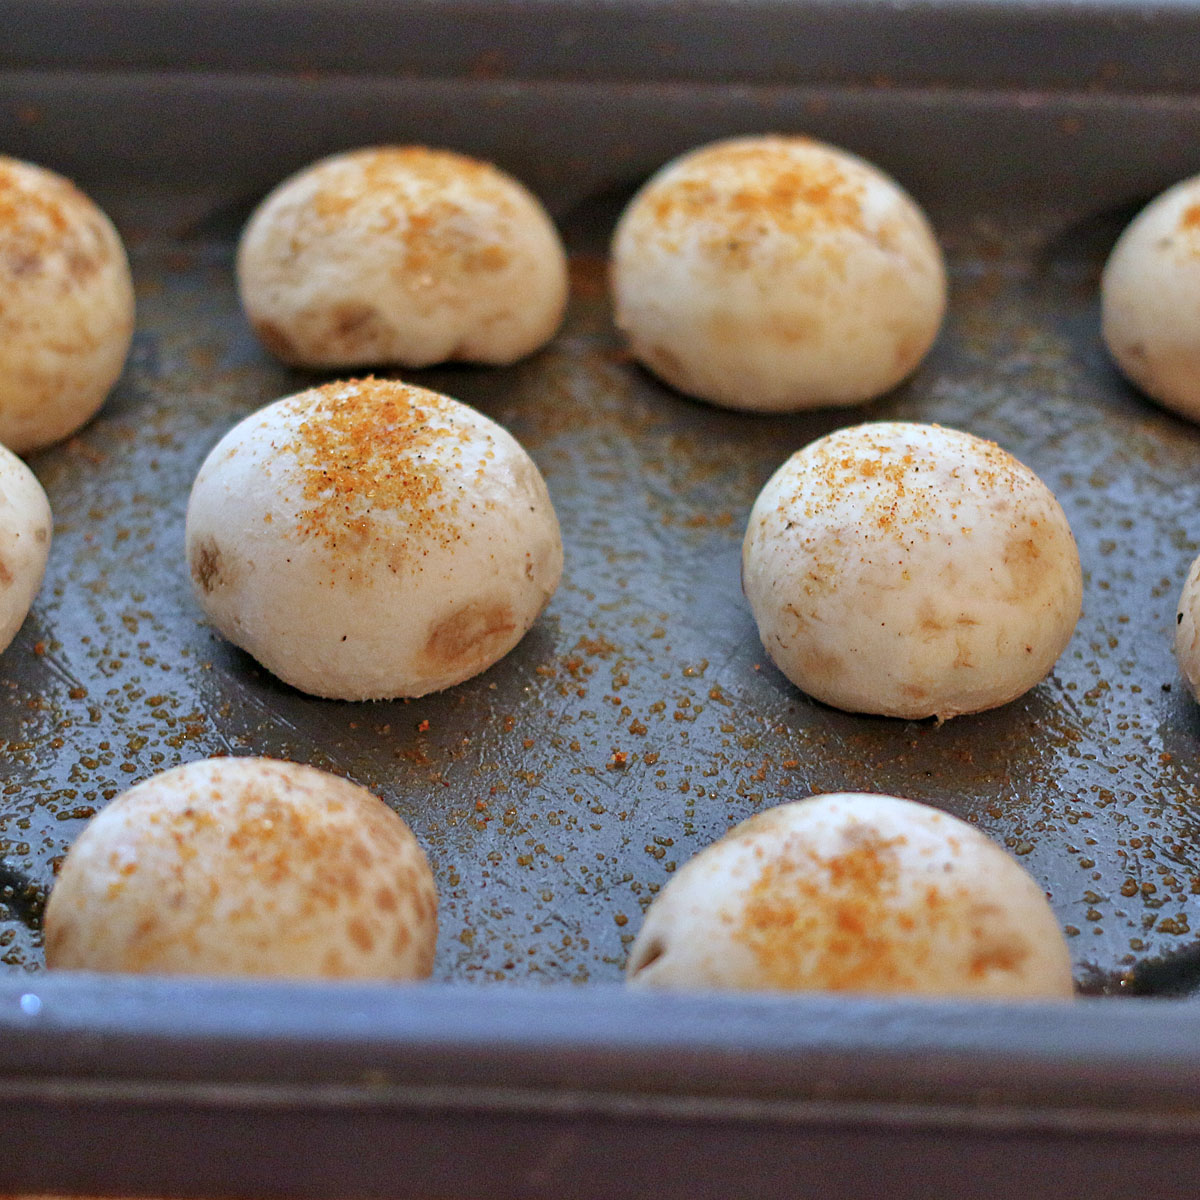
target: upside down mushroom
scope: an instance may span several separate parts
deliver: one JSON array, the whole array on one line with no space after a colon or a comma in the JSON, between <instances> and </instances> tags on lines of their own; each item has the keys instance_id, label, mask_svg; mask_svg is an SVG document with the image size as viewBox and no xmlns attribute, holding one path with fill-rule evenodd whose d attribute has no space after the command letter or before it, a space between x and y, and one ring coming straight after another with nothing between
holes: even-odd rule
<instances>
[{"instance_id":1,"label":"upside down mushroom","mask_svg":"<svg viewBox=\"0 0 1200 1200\"><path fill-rule=\"evenodd\" d=\"M52 516L48 499L35 474L16 454L0 446L0 652L8 647L21 627L41 586L47 564L52 534Z\"/></svg>"},{"instance_id":2,"label":"upside down mushroom","mask_svg":"<svg viewBox=\"0 0 1200 1200\"><path fill-rule=\"evenodd\" d=\"M936 337L945 307L946 277L940 249L919 206L890 178L871 164L841 149L799 136L763 136L732 139L701 147L664 166L633 198L618 223L612 247L612 279L616 325L626 333L633 355L665 382L689 395L729 408L756 411L787 411L864 402L895 387L917 367Z\"/></svg>"},{"instance_id":3,"label":"upside down mushroom","mask_svg":"<svg viewBox=\"0 0 1200 1200\"><path fill-rule=\"evenodd\" d=\"M558 524L544 481L532 459L507 430L477 411L442 394L388 380L371 378L325 385L270 404L237 424L210 452L194 482L187 509L186 548L196 596L216 629L284 681L313 695L351 700L415 697L451 686L485 670L515 646L554 594L562 570L562 545Z\"/></svg>"},{"instance_id":4,"label":"upside down mushroom","mask_svg":"<svg viewBox=\"0 0 1200 1200\"><path fill-rule=\"evenodd\" d=\"M303 765L260 758L220 758L197 761L153 776L116 798L89 823L69 851L50 896L44 922L47 967L145 973L401 979L425 978L431 973L437 934L437 895L424 852L403 820L377 797L345 779Z\"/></svg>"},{"instance_id":5,"label":"upside down mushroom","mask_svg":"<svg viewBox=\"0 0 1200 1200\"><path fill-rule=\"evenodd\" d=\"M286 362L310 367L333 368L390 365L420 367L451 360L507 365L535 351L551 338L561 322L567 298L567 260L556 230L539 201L515 179L491 165L453 152L417 146L384 146L357 150L324 158L280 184L256 209L239 242L237 267L240 294L249 321L268 350Z\"/></svg>"},{"instance_id":6,"label":"upside down mushroom","mask_svg":"<svg viewBox=\"0 0 1200 1200\"><path fill-rule=\"evenodd\" d=\"M840 792L785 804L751 817L687 862L654 900L631 951L626 976L633 985L653 988L869 992L988 997L1067 998L1073 995L1071 964L1063 934L1042 890L1017 861L973 827L932 807L889 796Z\"/></svg>"},{"instance_id":7,"label":"upside down mushroom","mask_svg":"<svg viewBox=\"0 0 1200 1200\"><path fill-rule=\"evenodd\" d=\"M1172 186L1146 206L1121 234L1105 265L1100 285L1102 332L1108 350L1122 373L1151 399L1191 421L1200 421L1200 175Z\"/></svg>"},{"instance_id":8,"label":"upside down mushroom","mask_svg":"<svg viewBox=\"0 0 1200 1200\"><path fill-rule=\"evenodd\" d=\"M994 442L935 425L884 421L842 429L812 443L789 458L765 485L752 508L743 545L743 587L768 655L793 683L822 702L845 710L913 719L950 717L996 707L1026 692L1049 672L1070 639L1081 610L1082 576L1078 552L1064 512L1044 482Z\"/></svg>"},{"instance_id":9,"label":"upside down mushroom","mask_svg":"<svg viewBox=\"0 0 1200 1200\"><path fill-rule=\"evenodd\" d=\"M27 454L67 437L95 415L121 373L131 342L134 325L134 295L129 265L120 236L106 215L68 180L42 167L0 156L0 442L18 454Z\"/></svg>"}]
</instances>

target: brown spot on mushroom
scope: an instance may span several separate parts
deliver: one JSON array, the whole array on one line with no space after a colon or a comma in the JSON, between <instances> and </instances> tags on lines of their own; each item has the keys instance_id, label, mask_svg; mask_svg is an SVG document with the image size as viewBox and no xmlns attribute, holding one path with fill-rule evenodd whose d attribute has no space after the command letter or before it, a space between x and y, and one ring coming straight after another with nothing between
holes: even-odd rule
<instances>
[{"instance_id":1,"label":"brown spot on mushroom","mask_svg":"<svg viewBox=\"0 0 1200 1200\"><path fill-rule=\"evenodd\" d=\"M71 918L62 914L62 910L58 910L52 920L47 920L44 924L44 949L47 966L53 966L64 950L71 946L76 937L74 923Z\"/></svg>"},{"instance_id":2,"label":"brown spot on mushroom","mask_svg":"<svg viewBox=\"0 0 1200 1200\"><path fill-rule=\"evenodd\" d=\"M801 344L816 341L822 336L823 330L821 322L811 314L794 313L790 314L776 314L771 317L768 331L783 342L790 344Z\"/></svg>"},{"instance_id":3,"label":"brown spot on mushroom","mask_svg":"<svg viewBox=\"0 0 1200 1200\"><path fill-rule=\"evenodd\" d=\"M134 930L131 941L135 947L137 943L148 941L157 931L159 922L156 916L152 914L148 914L139 921ZM173 900L180 899L176 895Z\"/></svg>"},{"instance_id":4,"label":"brown spot on mushroom","mask_svg":"<svg viewBox=\"0 0 1200 1200\"><path fill-rule=\"evenodd\" d=\"M425 657L445 670L463 669L474 663L492 660L497 645L508 640L517 628L511 609L506 603L476 601L462 608L433 627L424 648Z\"/></svg>"},{"instance_id":5,"label":"brown spot on mushroom","mask_svg":"<svg viewBox=\"0 0 1200 1200\"><path fill-rule=\"evenodd\" d=\"M511 253L503 246L496 244L491 244L478 248L473 248L464 255L463 266L466 271L475 271L494 272L504 269L511 261Z\"/></svg>"},{"instance_id":6,"label":"brown spot on mushroom","mask_svg":"<svg viewBox=\"0 0 1200 1200\"><path fill-rule=\"evenodd\" d=\"M13 576L7 564L3 558L0 558L0 588L6 588L12 584L13 580Z\"/></svg>"},{"instance_id":7,"label":"brown spot on mushroom","mask_svg":"<svg viewBox=\"0 0 1200 1200\"><path fill-rule=\"evenodd\" d=\"M1037 543L1030 531L1027 529L1008 537L1002 559L1004 565L1008 568L1012 593L1020 599L1036 595L1042 589L1048 569Z\"/></svg>"},{"instance_id":8,"label":"brown spot on mushroom","mask_svg":"<svg viewBox=\"0 0 1200 1200\"><path fill-rule=\"evenodd\" d=\"M636 954L629 964L629 972L631 976L643 971L654 963L660 960L666 952L666 946L660 938L652 937L649 941L638 947Z\"/></svg>"},{"instance_id":9,"label":"brown spot on mushroom","mask_svg":"<svg viewBox=\"0 0 1200 1200\"><path fill-rule=\"evenodd\" d=\"M647 345L639 345L636 349L636 354L649 368L668 382L673 384L685 382L688 377L687 369L679 357L667 347L656 343Z\"/></svg>"},{"instance_id":10,"label":"brown spot on mushroom","mask_svg":"<svg viewBox=\"0 0 1200 1200\"><path fill-rule=\"evenodd\" d=\"M1030 955L1030 948L1027 943L1012 937L1004 938L995 937L983 940L973 951L968 966L969 973L972 978L979 978L992 971L1011 972L1017 971Z\"/></svg>"},{"instance_id":11,"label":"brown spot on mushroom","mask_svg":"<svg viewBox=\"0 0 1200 1200\"><path fill-rule=\"evenodd\" d=\"M352 943L366 954L372 951L375 945L374 938L366 924L361 918L352 918L347 925L347 933Z\"/></svg>"},{"instance_id":12,"label":"brown spot on mushroom","mask_svg":"<svg viewBox=\"0 0 1200 1200\"><path fill-rule=\"evenodd\" d=\"M389 888L383 887L378 890L376 894L376 902L380 910L387 913L394 913L398 907L398 899L395 892Z\"/></svg>"},{"instance_id":13,"label":"brown spot on mushroom","mask_svg":"<svg viewBox=\"0 0 1200 1200\"><path fill-rule=\"evenodd\" d=\"M74 246L66 251L66 265L68 274L74 283L83 283L100 269L104 256L100 249L103 243L99 241L99 235L92 235L97 238L97 244L90 247Z\"/></svg>"},{"instance_id":14,"label":"brown spot on mushroom","mask_svg":"<svg viewBox=\"0 0 1200 1200\"><path fill-rule=\"evenodd\" d=\"M955 637L955 658L952 665L956 669L973 669L975 665L972 659L972 647L969 640L960 635Z\"/></svg>"},{"instance_id":15,"label":"brown spot on mushroom","mask_svg":"<svg viewBox=\"0 0 1200 1200\"><path fill-rule=\"evenodd\" d=\"M19 252L10 250L5 259L5 265L9 274L18 279L22 277L39 273L43 269L44 261L42 256L36 254Z\"/></svg>"},{"instance_id":16,"label":"brown spot on mushroom","mask_svg":"<svg viewBox=\"0 0 1200 1200\"><path fill-rule=\"evenodd\" d=\"M196 547L192 557L191 570L192 578L205 594L209 594L226 581L223 575L224 563L222 552L213 538L209 537L200 542Z\"/></svg>"},{"instance_id":17,"label":"brown spot on mushroom","mask_svg":"<svg viewBox=\"0 0 1200 1200\"><path fill-rule=\"evenodd\" d=\"M329 315L332 339L340 342L352 352L370 353L390 332L382 316L374 306L359 302L346 302L333 308Z\"/></svg>"},{"instance_id":18,"label":"brown spot on mushroom","mask_svg":"<svg viewBox=\"0 0 1200 1200\"><path fill-rule=\"evenodd\" d=\"M795 658L804 674L806 682L811 686L837 680L843 671L843 663L841 657L819 647L811 637L805 637L805 646L797 648Z\"/></svg>"},{"instance_id":19,"label":"brown spot on mushroom","mask_svg":"<svg viewBox=\"0 0 1200 1200\"><path fill-rule=\"evenodd\" d=\"M343 525L330 535L330 549L338 552L339 556L344 553L362 555L375 539L377 534L376 523L367 516L355 518L347 518Z\"/></svg>"},{"instance_id":20,"label":"brown spot on mushroom","mask_svg":"<svg viewBox=\"0 0 1200 1200\"><path fill-rule=\"evenodd\" d=\"M929 339L927 334L923 331L913 331L904 335L897 341L894 352L894 358L897 370L907 374L921 359L927 347Z\"/></svg>"},{"instance_id":21,"label":"brown spot on mushroom","mask_svg":"<svg viewBox=\"0 0 1200 1200\"><path fill-rule=\"evenodd\" d=\"M398 924L395 928L392 941L392 953L396 956L402 955L408 947L411 941L411 935L406 925ZM429 968L432 964L432 954L430 957ZM428 973L427 968L424 973Z\"/></svg>"},{"instance_id":22,"label":"brown spot on mushroom","mask_svg":"<svg viewBox=\"0 0 1200 1200\"><path fill-rule=\"evenodd\" d=\"M918 627L922 632L933 635L943 632L949 628L948 624L939 612L937 607L927 598L922 601L917 613Z\"/></svg>"},{"instance_id":23,"label":"brown spot on mushroom","mask_svg":"<svg viewBox=\"0 0 1200 1200\"><path fill-rule=\"evenodd\" d=\"M299 362L302 356L288 334L275 323L264 319L253 319L252 323L255 333L269 353L285 362Z\"/></svg>"}]
</instances>

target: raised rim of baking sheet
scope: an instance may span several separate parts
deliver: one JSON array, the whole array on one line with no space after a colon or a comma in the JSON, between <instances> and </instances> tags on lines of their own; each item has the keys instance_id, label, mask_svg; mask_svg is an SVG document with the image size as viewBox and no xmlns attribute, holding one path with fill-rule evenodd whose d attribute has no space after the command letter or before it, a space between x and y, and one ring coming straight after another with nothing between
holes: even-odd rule
<instances>
[{"instance_id":1,"label":"raised rim of baking sheet","mask_svg":"<svg viewBox=\"0 0 1200 1200\"><path fill-rule=\"evenodd\" d=\"M446 986L325 985L111 978L82 975L0 980L0 1097L4 1098L0 1183L11 1190L195 1195L394 1196L735 1196L752 1180L757 1195L900 1196L1128 1196L1132 1171L1141 1196L1188 1195L1187 1163L1200 1131L1200 1009L1155 1001L1007 1004L810 996L651 995L611 987L491 993Z\"/></svg>"}]
</instances>

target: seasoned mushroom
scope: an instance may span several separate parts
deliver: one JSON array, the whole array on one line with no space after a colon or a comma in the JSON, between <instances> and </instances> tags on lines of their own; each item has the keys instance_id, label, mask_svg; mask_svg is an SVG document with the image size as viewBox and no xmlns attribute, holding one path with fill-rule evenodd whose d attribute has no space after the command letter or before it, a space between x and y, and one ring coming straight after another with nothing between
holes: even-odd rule
<instances>
[{"instance_id":1,"label":"seasoned mushroom","mask_svg":"<svg viewBox=\"0 0 1200 1200\"><path fill-rule=\"evenodd\" d=\"M994 443L952 429L908 423L873 423L836 431L795 453L766 484L752 508L743 547L743 584L766 651L791 682L825 703L847 710L908 718L947 717L1002 705L1030 689L1048 673L1072 635L1081 607L1082 579L1077 549L1064 513L1048 488L1035 474Z\"/></svg>"},{"instance_id":2,"label":"seasoned mushroom","mask_svg":"<svg viewBox=\"0 0 1200 1200\"><path fill-rule=\"evenodd\" d=\"M1200 175L1171 187L1148 205L1119 237L1101 277L1102 332L1110 353L1125 376L1156 402L1194 421L1200 421Z\"/></svg>"},{"instance_id":3,"label":"seasoned mushroom","mask_svg":"<svg viewBox=\"0 0 1200 1200\"><path fill-rule=\"evenodd\" d=\"M127 257L117 232L102 211L67 180L44 168L0 156L0 442L21 455L36 450L72 434L98 411L122 370L133 335L134 297Z\"/></svg>"},{"instance_id":4,"label":"seasoned mushroom","mask_svg":"<svg viewBox=\"0 0 1200 1200\"><path fill-rule=\"evenodd\" d=\"M633 985L667 988L908 993L972 996L1069 998L1073 993L1070 959L1064 937L1041 889L1013 858L969 825L935 809L910 801L882 795L832 794L779 806L740 824L685 864L652 903L630 956L626 974Z\"/></svg>"},{"instance_id":5,"label":"seasoned mushroom","mask_svg":"<svg viewBox=\"0 0 1200 1200\"><path fill-rule=\"evenodd\" d=\"M47 563L51 539L52 519L48 499L37 478L27 465L12 452L0 446L0 652L8 647L21 627L40 588Z\"/></svg>"},{"instance_id":6,"label":"seasoned mushroom","mask_svg":"<svg viewBox=\"0 0 1200 1200\"><path fill-rule=\"evenodd\" d=\"M919 207L896 183L872 165L840 149L800 137L769 136L728 140L698 149L665 166L636 195L619 221L613 244L612 277L617 325L627 333L633 354L664 381L690 395L733 409L780 411L862 403L894 387L917 367L937 335L945 305L946 279L940 250Z\"/></svg>"},{"instance_id":7,"label":"seasoned mushroom","mask_svg":"<svg viewBox=\"0 0 1200 1200\"><path fill-rule=\"evenodd\" d=\"M1183 588L1177 608L1177 621L1174 646L1177 661L1193 695L1200 701L1200 556L1192 564Z\"/></svg>"},{"instance_id":8,"label":"seasoned mushroom","mask_svg":"<svg viewBox=\"0 0 1200 1200\"><path fill-rule=\"evenodd\" d=\"M154 776L121 795L89 823L68 853L47 905L44 923L48 967L144 973L417 979L431 973L437 934L435 885L423 852L405 822L375 796L346 780L306 766L258 758L222 758L198 761Z\"/></svg>"},{"instance_id":9,"label":"seasoned mushroom","mask_svg":"<svg viewBox=\"0 0 1200 1200\"><path fill-rule=\"evenodd\" d=\"M288 363L327 368L385 365L420 367L452 359L507 365L535 351L551 338L561 322L567 295L566 259L558 234L538 200L516 180L492 166L448 151L409 146L364 149L324 159L280 184L259 206L243 233L236 263L245 313L267 349Z\"/></svg>"},{"instance_id":10,"label":"seasoned mushroom","mask_svg":"<svg viewBox=\"0 0 1200 1200\"><path fill-rule=\"evenodd\" d=\"M541 474L511 434L475 410L443 395L394 381L367 379L326 385L276 402L243 420L210 452L194 483L187 510L187 552L196 595L216 628L291 685L317 695L345 700L419 696L450 686L485 670L515 646L553 595L562 570L562 547L557 521Z\"/></svg>"}]
</instances>

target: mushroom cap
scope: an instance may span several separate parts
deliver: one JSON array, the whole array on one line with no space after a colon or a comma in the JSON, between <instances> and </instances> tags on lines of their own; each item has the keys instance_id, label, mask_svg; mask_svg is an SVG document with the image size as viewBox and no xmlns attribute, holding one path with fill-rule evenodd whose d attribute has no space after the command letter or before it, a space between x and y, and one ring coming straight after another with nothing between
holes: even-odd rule
<instances>
[{"instance_id":1,"label":"mushroom cap","mask_svg":"<svg viewBox=\"0 0 1200 1200\"><path fill-rule=\"evenodd\" d=\"M1200 701L1200 556L1193 561L1181 593L1177 609L1177 621L1174 643L1175 654L1181 671L1193 695Z\"/></svg>"},{"instance_id":2,"label":"mushroom cap","mask_svg":"<svg viewBox=\"0 0 1200 1200\"><path fill-rule=\"evenodd\" d=\"M326 158L284 181L260 204L243 232L237 256L238 283L247 317L269 351L288 363L321 368L385 365L420 367L452 359L506 365L532 353L555 335L568 299L566 257L556 230L540 202L516 180L489 164L447 151L410 146L363 149Z\"/></svg>"},{"instance_id":3,"label":"mushroom cap","mask_svg":"<svg viewBox=\"0 0 1200 1200\"><path fill-rule=\"evenodd\" d=\"M926 805L889 796L845 793L815 797L770 809L741 824L685 864L653 901L630 955L626 976L637 986L669 988L906 993L972 996L1067 998L1073 994L1070 957L1061 930L1041 888L1014 859L970 825Z\"/></svg>"},{"instance_id":4,"label":"mushroom cap","mask_svg":"<svg viewBox=\"0 0 1200 1200\"><path fill-rule=\"evenodd\" d=\"M627 334L633 354L656 375L682 392L725 407L760 411L787 411L864 402L891 389L915 369L935 339L945 307L946 277L940 249L920 208L891 178L869 163L842 150L802 137L764 136L717 142L680 157L660 170L631 201L618 223L611 254L616 324Z\"/></svg>"},{"instance_id":5,"label":"mushroom cap","mask_svg":"<svg viewBox=\"0 0 1200 1200\"><path fill-rule=\"evenodd\" d=\"M1101 277L1102 334L1108 350L1124 375L1150 398L1192 421L1200 421L1200 175L1172 187L1151 202L1122 233L1111 253Z\"/></svg>"},{"instance_id":6,"label":"mushroom cap","mask_svg":"<svg viewBox=\"0 0 1200 1200\"><path fill-rule=\"evenodd\" d=\"M329 384L270 404L237 424L212 450L196 477L187 508L186 550L197 596L214 627L282 679L305 692L336 699L375 699L420 695L451 686L486 669L515 646L553 595L562 570L562 538L546 486L532 459L507 431L475 410L443 395L395 381L369 379Z\"/></svg>"},{"instance_id":7,"label":"mushroom cap","mask_svg":"<svg viewBox=\"0 0 1200 1200\"><path fill-rule=\"evenodd\" d=\"M151 777L114 800L89 823L68 853L50 897L44 921L47 966L57 968L140 973L413 979L430 975L437 938L437 895L426 857L405 822L375 796L351 782L307 766L258 758L222 758L197 761Z\"/></svg>"},{"instance_id":8,"label":"mushroom cap","mask_svg":"<svg viewBox=\"0 0 1200 1200\"><path fill-rule=\"evenodd\" d=\"M796 452L766 484L752 508L743 547L743 585L767 653L794 684L825 703L847 710L908 718L947 717L999 706L1027 691L1047 674L1069 641L1081 610L1082 578L1078 554L1065 514L1050 491L1035 474L991 441L939 426L883 422L841 429Z\"/></svg>"},{"instance_id":9,"label":"mushroom cap","mask_svg":"<svg viewBox=\"0 0 1200 1200\"><path fill-rule=\"evenodd\" d=\"M134 329L134 295L128 262L120 237L104 213L66 179L39 166L0 156L0 443L23 455L71 435L97 412L123 369Z\"/></svg>"},{"instance_id":10,"label":"mushroom cap","mask_svg":"<svg viewBox=\"0 0 1200 1200\"><path fill-rule=\"evenodd\" d=\"M51 543L52 517L48 499L33 471L12 452L0 445L0 652L8 647L23 623L41 586Z\"/></svg>"}]
</instances>

